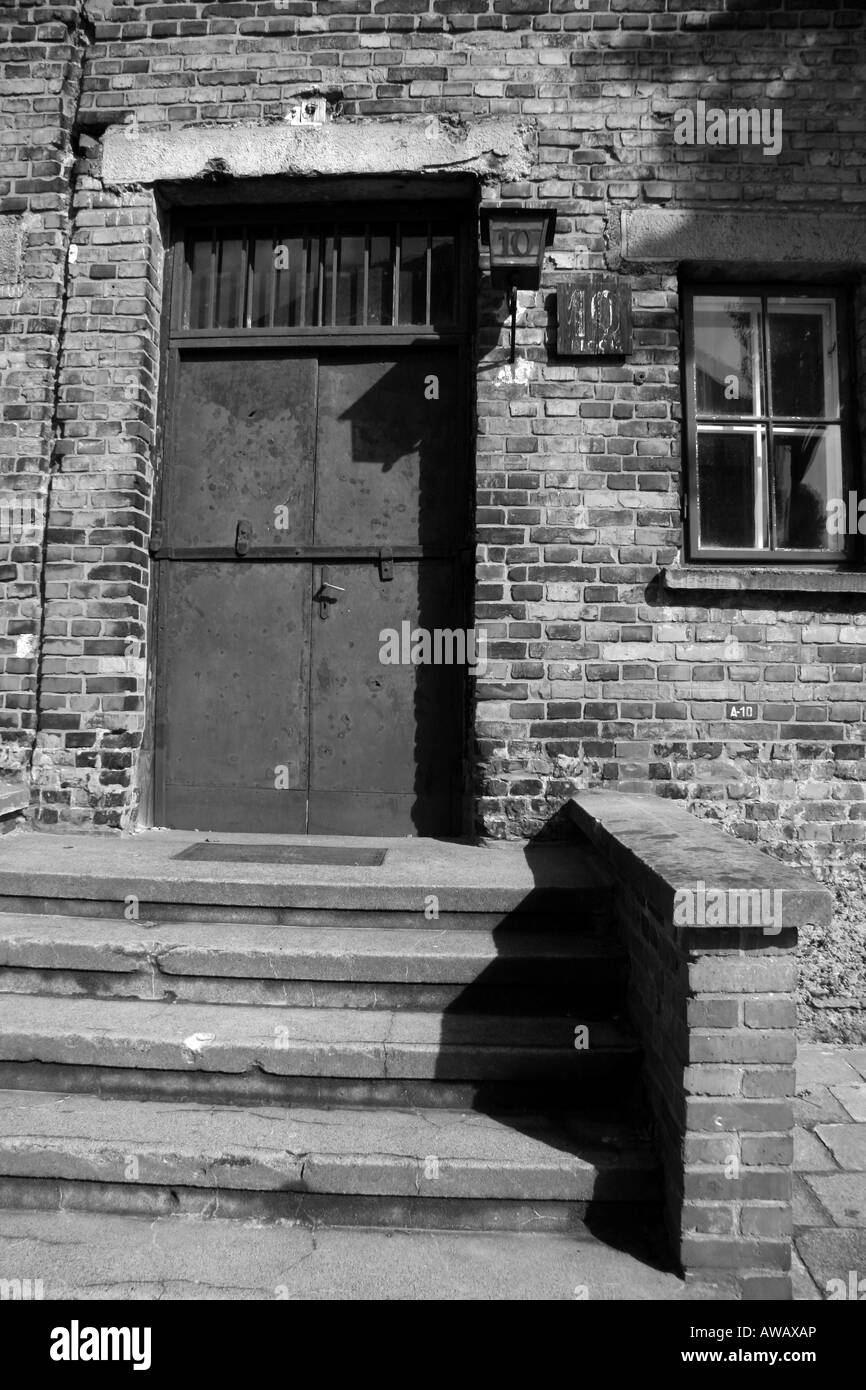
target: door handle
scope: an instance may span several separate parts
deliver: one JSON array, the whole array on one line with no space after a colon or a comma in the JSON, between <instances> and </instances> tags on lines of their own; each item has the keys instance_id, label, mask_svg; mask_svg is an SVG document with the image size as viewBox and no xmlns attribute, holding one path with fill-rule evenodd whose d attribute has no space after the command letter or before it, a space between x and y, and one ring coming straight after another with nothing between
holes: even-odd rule
<instances>
[{"instance_id":1,"label":"door handle","mask_svg":"<svg viewBox=\"0 0 866 1390\"><path fill-rule=\"evenodd\" d=\"M337 594L345 592L345 587L334 584L328 577L330 570L328 566L322 565L318 570L318 579L314 595L319 604L320 618L327 620L329 605L338 602ZM325 591L334 591L333 593Z\"/></svg>"},{"instance_id":2,"label":"door handle","mask_svg":"<svg viewBox=\"0 0 866 1390\"><path fill-rule=\"evenodd\" d=\"M243 518L238 521L236 531L235 547L236 553L240 556L245 555L249 550L252 538L253 529L251 520Z\"/></svg>"}]
</instances>

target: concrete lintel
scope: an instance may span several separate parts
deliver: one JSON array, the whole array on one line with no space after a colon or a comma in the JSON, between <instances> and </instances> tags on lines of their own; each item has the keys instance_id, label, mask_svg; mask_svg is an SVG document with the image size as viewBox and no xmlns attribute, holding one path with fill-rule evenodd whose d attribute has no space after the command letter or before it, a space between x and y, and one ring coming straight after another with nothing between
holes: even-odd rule
<instances>
[{"instance_id":1,"label":"concrete lintel","mask_svg":"<svg viewBox=\"0 0 866 1390\"><path fill-rule=\"evenodd\" d=\"M856 266L866 264L866 219L859 210L849 215L830 215L796 212L699 213L687 211L643 209L622 212L622 259L638 262L660 262L825 263Z\"/></svg>"},{"instance_id":2,"label":"concrete lintel","mask_svg":"<svg viewBox=\"0 0 866 1390\"><path fill-rule=\"evenodd\" d=\"M142 133L134 126L110 129L102 139L102 179L110 186L203 179L216 173L223 177L324 176L466 172L507 182L525 177L531 166L534 135L530 125L515 119L484 118L457 122L431 117L298 126L254 123L214 126L192 126L164 132Z\"/></svg>"}]
</instances>

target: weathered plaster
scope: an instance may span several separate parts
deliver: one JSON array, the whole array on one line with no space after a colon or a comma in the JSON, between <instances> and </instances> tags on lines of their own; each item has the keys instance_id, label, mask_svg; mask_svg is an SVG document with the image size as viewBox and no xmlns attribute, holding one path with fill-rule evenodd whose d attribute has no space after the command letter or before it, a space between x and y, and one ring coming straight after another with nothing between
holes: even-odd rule
<instances>
[{"instance_id":1,"label":"weathered plaster","mask_svg":"<svg viewBox=\"0 0 866 1390\"><path fill-rule=\"evenodd\" d=\"M641 209L622 213L622 257L629 261L678 263L683 261L752 263L821 262L855 265L866 263L866 220L859 211L851 216L797 213L697 213L686 211Z\"/></svg>"},{"instance_id":2,"label":"weathered plaster","mask_svg":"<svg viewBox=\"0 0 866 1390\"><path fill-rule=\"evenodd\" d=\"M20 280L24 230L24 218L20 216L0 216L0 286L10 288L16 286Z\"/></svg>"},{"instance_id":3,"label":"weathered plaster","mask_svg":"<svg viewBox=\"0 0 866 1390\"><path fill-rule=\"evenodd\" d=\"M110 129L102 139L102 179L110 186L199 179L215 172L228 177L309 176L466 172L507 182L526 177L531 167L534 133L529 125L516 119L482 119L463 123L431 117L396 121L366 121L299 126L284 124L247 124L213 127L195 126L146 134L133 127Z\"/></svg>"}]
</instances>

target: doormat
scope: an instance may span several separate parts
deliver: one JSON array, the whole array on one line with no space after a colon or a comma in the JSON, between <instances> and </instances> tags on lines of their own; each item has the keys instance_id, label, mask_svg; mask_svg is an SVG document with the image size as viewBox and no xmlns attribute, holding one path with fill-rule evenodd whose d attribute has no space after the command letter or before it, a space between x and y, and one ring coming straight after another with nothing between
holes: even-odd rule
<instances>
[{"instance_id":1,"label":"doormat","mask_svg":"<svg viewBox=\"0 0 866 1390\"><path fill-rule=\"evenodd\" d=\"M246 863L297 864L327 866L378 866L384 862L387 850L375 848L355 850L336 846L264 845L226 842L220 843L206 842L193 845L172 857L178 859L213 862Z\"/></svg>"}]
</instances>

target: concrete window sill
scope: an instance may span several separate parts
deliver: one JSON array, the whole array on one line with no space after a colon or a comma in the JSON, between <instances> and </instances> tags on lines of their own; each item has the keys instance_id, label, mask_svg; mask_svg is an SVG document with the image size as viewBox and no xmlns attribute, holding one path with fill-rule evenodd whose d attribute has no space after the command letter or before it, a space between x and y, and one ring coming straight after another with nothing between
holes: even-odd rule
<instances>
[{"instance_id":1,"label":"concrete window sill","mask_svg":"<svg viewBox=\"0 0 866 1390\"><path fill-rule=\"evenodd\" d=\"M727 591L731 592L750 591L801 593L866 593L866 571L845 571L826 569L819 567L784 567L691 565L687 566L670 565L659 572L666 588L677 590Z\"/></svg>"}]
</instances>

